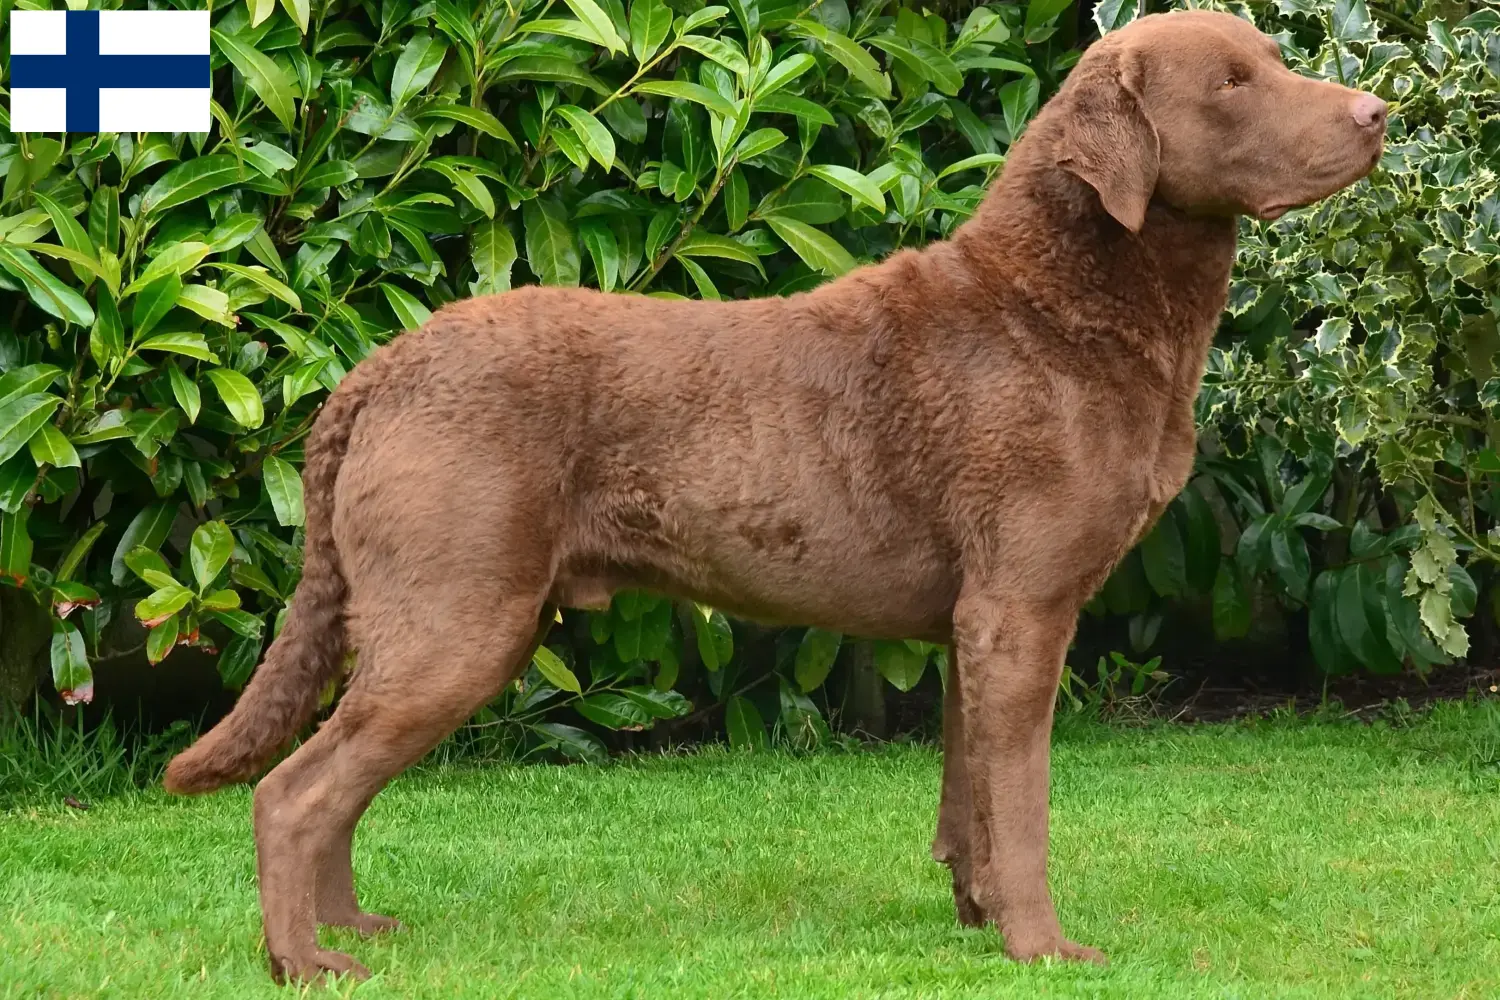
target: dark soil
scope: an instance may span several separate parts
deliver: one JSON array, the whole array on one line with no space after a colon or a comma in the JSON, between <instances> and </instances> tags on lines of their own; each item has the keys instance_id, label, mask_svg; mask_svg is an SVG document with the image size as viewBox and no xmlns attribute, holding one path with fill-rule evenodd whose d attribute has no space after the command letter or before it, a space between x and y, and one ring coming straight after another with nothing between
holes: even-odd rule
<instances>
[{"instance_id":1,"label":"dark soil","mask_svg":"<svg viewBox=\"0 0 1500 1000\"><path fill-rule=\"evenodd\" d=\"M1425 677L1410 673L1392 676L1356 675L1327 678L1323 686L1277 684L1252 675L1183 677L1168 685L1156 702L1158 716L1186 722L1216 722L1289 708L1298 713L1307 713L1337 705L1346 716L1369 718L1402 701L1415 710L1440 700L1459 700L1473 695L1490 696L1500 691L1500 668L1492 664L1461 663L1448 667L1437 667Z\"/></svg>"}]
</instances>

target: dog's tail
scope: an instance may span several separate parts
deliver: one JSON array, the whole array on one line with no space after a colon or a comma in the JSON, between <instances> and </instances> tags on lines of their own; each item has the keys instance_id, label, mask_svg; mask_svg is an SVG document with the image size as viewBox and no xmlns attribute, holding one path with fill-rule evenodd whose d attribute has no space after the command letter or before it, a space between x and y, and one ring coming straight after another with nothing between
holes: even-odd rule
<instances>
[{"instance_id":1,"label":"dog's tail","mask_svg":"<svg viewBox=\"0 0 1500 1000\"><path fill-rule=\"evenodd\" d=\"M169 764L163 784L174 794L201 794L254 777L314 715L322 692L338 673L346 647L345 609L346 585L332 533L334 487L357 416L365 404L373 368L368 359L345 379L324 405L307 442L303 473L306 525L303 573L284 627L230 714Z\"/></svg>"}]
</instances>

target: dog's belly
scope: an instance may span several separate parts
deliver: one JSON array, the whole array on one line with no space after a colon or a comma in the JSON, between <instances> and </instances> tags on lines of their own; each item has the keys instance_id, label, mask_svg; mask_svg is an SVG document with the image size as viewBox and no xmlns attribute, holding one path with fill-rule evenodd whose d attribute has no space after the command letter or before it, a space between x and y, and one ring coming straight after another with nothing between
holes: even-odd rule
<instances>
[{"instance_id":1,"label":"dog's belly","mask_svg":"<svg viewBox=\"0 0 1500 1000\"><path fill-rule=\"evenodd\" d=\"M639 587L703 603L737 616L767 624L814 625L873 638L912 638L947 641L958 584L955 566L922 531L888 524L876 529L851 511L812 504L701 505L701 497L665 498L659 508L644 510L637 496L625 515L595 521L588 530L577 532L553 584L551 600L566 607L605 608L614 592Z\"/></svg>"}]
</instances>

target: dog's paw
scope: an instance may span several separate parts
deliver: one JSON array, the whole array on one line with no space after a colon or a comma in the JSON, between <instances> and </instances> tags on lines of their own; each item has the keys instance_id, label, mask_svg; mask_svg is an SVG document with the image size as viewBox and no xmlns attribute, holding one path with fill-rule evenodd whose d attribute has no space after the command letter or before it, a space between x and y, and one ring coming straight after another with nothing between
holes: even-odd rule
<instances>
[{"instance_id":1,"label":"dog's paw","mask_svg":"<svg viewBox=\"0 0 1500 1000\"><path fill-rule=\"evenodd\" d=\"M1101 966L1108 964L1105 954L1100 950L1073 942L1064 938L1056 937L1029 939L1021 935L1006 935L1006 954L1013 959L1026 963L1049 957L1066 961L1085 962Z\"/></svg>"},{"instance_id":2,"label":"dog's paw","mask_svg":"<svg viewBox=\"0 0 1500 1000\"><path fill-rule=\"evenodd\" d=\"M365 937L401 930L403 925L397 919L373 913L359 912L351 916L334 918L320 921L326 926L352 929L357 933Z\"/></svg>"},{"instance_id":3,"label":"dog's paw","mask_svg":"<svg viewBox=\"0 0 1500 1000\"><path fill-rule=\"evenodd\" d=\"M272 955L271 960L272 977L279 983L312 984L322 982L331 977L346 976L358 980L364 980L370 978L370 971L347 954L329 950L315 949L303 955Z\"/></svg>"}]
</instances>

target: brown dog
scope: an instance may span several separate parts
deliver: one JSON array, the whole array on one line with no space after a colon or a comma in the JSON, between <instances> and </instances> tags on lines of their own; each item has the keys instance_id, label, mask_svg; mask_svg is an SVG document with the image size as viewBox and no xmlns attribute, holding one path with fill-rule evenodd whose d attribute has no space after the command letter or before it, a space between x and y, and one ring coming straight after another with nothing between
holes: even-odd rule
<instances>
[{"instance_id":1,"label":"brown dog","mask_svg":"<svg viewBox=\"0 0 1500 1000\"><path fill-rule=\"evenodd\" d=\"M168 768L170 790L198 793L253 776L308 718L346 649L357 649L359 668L333 717L256 788L254 815L265 931L274 974L298 979L364 968L317 945L318 922L378 931L395 923L357 908L349 849L357 820L381 787L499 692L523 668L558 606L603 607L618 588L646 587L768 622L815 624L860 635L951 642L942 800L933 855L950 866L960 920L998 925L1012 957L1103 958L1063 937L1047 887L1049 736L1056 686L1080 607L1188 479L1195 449L1192 405L1226 293L1240 212L1271 219L1367 175L1382 151L1386 107L1378 98L1288 72L1273 41L1231 15L1186 12L1145 18L1093 46L1013 150L999 183L953 239L864 268L804 295L739 302L682 302L533 287L452 305L362 363L330 398L307 446L307 544L304 574L288 624L232 714Z\"/></svg>"}]
</instances>

